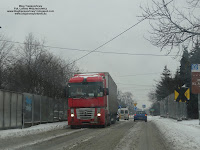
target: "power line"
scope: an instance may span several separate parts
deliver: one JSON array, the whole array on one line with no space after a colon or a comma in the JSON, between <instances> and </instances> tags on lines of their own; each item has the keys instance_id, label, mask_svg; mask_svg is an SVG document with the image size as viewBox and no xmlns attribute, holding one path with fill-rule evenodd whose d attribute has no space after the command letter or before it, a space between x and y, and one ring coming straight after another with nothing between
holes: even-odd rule
<instances>
[{"instance_id":1,"label":"power line","mask_svg":"<svg viewBox=\"0 0 200 150\"><path fill-rule=\"evenodd\" d=\"M129 85L142 86L154 86L152 85L144 85L132 84L120 83L116 83L116 84Z\"/></svg>"},{"instance_id":2,"label":"power line","mask_svg":"<svg viewBox=\"0 0 200 150\"><path fill-rule=\"evenodd\" d=\"M161 9L162 7L160 8L147 16L136 23L125 30L109 40L96 48L94 50L90 51L86 54L75 60L70 63L66 64L69 65L85 57L93 52L97 51L99 49L104 46L111 42L128 31L142 22L155 13ZM42 46L52 48L66 49L71 50L85 51L89 51L87 50L76 49L70 48L65 48L55 47L42 45L38 45L38 46ZM120 53L120 54L136 55L148 55L157 56L155 55L157 54L132 54L124 53ZM8 42L18 43L21 44L26 44L24 43L11 41L7 41ZM102 53L112 53L119 54L119 53L113 52L100 52ZM171 1L165 4L165 6L166 6L174 0L171 0ZM170 56L168 55L157 55L158 56ZM2 41L6 41L6 40L0 40ZM172 56L176 56L178 55L174 55ZM101 51L98 51L99 52Z\"/></svg>"},{"instance_id":3,"label":"power line","mask_svg":"<svg viewBox=\"0 0 200 150\"><path fill-rule=\"evenodd\" d=\"M161 74L164 72L155 72L157 73L152 73L138 74L127 75L119 76L115 76L118 77L128 77L131 76L129 77L134 76L141 76L145 75L143 76L148 75ZM170 73L176 73L176 71L174 72L175 71L170 71Z\"/></svg>"},{"instance_id":4,"label":"power line","mask_svg":"<svg viewBox=\"0 0 200 150\"><path fill-rule=\"evenodd\" d=\"M141 76L146 75L150 75L157 74L161 74L163 72L158 72L156 73L152 73L140 74L127 75L121 76L117 76L120 77L124 77L135 76L139 76L143 75Z\"/></svg>"},{"instance_id":5,"label":"power line","mask_svg":"<svg viewBox=\"0 0 200 150\"><path fill-rule=\"evenodd\" d=\"M117 38L122 35L128 31L142 22L151 16L158 11L164 7L165 7L174 0L171 0L171 1L165 4L166 5L162 7L157 10L156 10L152 13L142 19L133 25L122 32L120 33L116 36L112 38L103 44L93 50L79 58L75 60L70 63L69 64L69 65L85 57L95 51L106 45Z\"/></svg>"},{"instance_id":6,"label":"power line","mask_svg":"<svg viewBox=\"0 0 200 150\"><path fill-rule=\"evenodd\" d=\"M93 51L96 53L100 53L111 54L122 55L126 55L141 56L175 56L173 57L178 56L182 56L180 55L168 55L152 54L148 54L136 53L120 52L116 52L112 51L114 52L110 51L106 52L100 51ZM54 46L42 45L37 45L38 46L42 46L48 48L52 48L66 50L77 51L86 52L90 52L90 50L83 49L71 48L58 47ZM19 44L24 44L35 45L37 44L33 44L25 43L15 41L5 40L0 40L1 41L9 42Z\"/></svg>"},{"instance_id":7,"label":"power line","mask_svg":"<svg viewBox=\"0 0 200 150\"><path fill-rule=\"evenodd\" d=\"M117 52L107 52L97 51L93 51L96 52L101 53L114 54L126 55L130 55L143 56L182 56L180 55L166 55L152 54L141 54L137 53L139 54L135 53L131 53L123 52L125 53Z\"/></svg>"},{"instance_id":8,"label":"power line","mask_svg":"<svg viewBox=\"0 0 200 150\"><path fill-rule=\"evenodd\" d=\"M118 88L121 90L127 90L127 89L133 92L136 91L138 92L136 93L140 92L145 93L143 92L151 91L151 89L147 89L143 88L142 89L134 88L124 87L126 88Z\"/></svg>"}]
</instances>

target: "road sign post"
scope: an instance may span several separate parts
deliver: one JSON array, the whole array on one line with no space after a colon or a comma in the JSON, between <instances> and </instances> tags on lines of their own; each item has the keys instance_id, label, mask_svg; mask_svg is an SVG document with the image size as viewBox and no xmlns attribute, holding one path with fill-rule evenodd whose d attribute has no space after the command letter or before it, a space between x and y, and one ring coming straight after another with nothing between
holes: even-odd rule
<instances>
[{"instance_id":1,"label":"road sign post","mask_svg":"<svg viewBox=\"0 0 200 150\"><path fill-rule=\"evenodd\" d=\"M199 116L199 126L200 124L200 64L192 64L191 67L192 84L192 93L194 94L198 94L198 102Z\"/></svg>"},{"instance_id":2,"label":"road sign post","mask_svg":"<svg viewBox=\"0 0 200 150\"><path fill-rule=\"evenodd\" d=\"M182 112L183 114L182 110L180 106L181 105L180 102L186 102L190 100L190 89L186 87L181 87L177 88L174 92L174 100L177 102L178 108L177 121L182 121Z\"/></svg>"},{"instance_id":3,"label":"road sign post","mask_svg":"<svg viewBox=\"0 0 200 150\"><path fill-rule=\"evenodd\" d=\"M198 103L199 115L199 126L200 124L200 94L198 94Z\"/></svg>"}]
</instances>

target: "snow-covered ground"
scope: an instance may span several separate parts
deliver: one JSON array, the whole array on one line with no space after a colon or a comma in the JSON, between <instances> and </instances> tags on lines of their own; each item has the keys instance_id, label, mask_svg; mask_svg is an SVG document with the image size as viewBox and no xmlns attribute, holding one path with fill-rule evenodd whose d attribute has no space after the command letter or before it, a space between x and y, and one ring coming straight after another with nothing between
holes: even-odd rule
<instances>
[{"instance_id":1,"label":"snow-covered ground","mask_svg":"<svg viewBox=\"0 0 200 150\"><path fill-rule=\"evenodd\" d=\"M19 137L28 135L37 134L44 132L50 131L58 129L62 129L67 127L68 123L67 121L63 122L59 122L53 123L42 124L30 127L31 128L17 129L1 130L0 131L0 140L3 139L4 139L12 137Z\"/></svg>"},{"instance_id":2,"label":"snow-covered ground","mask_svg":"<svg viewBox=\"0 0 200 150\"><path fill-rule=\"evenodd\" d=\"M200 129L199 120L189 120L177 121L173 119L168 118L164 118L157 116L153 116L155 117L148 116L148 120L149 122L153 122L157 126L161 133L165 141L166 139L167 143L169 143L172 148L176 150L187 150L187 149L191 150L195 150L200 149ZM20 129L0 130L0 140L3 139L7 139L11 137L20 137L28 135L37 134L53 130L66 128L68 124L67 122L56 122L58 123L53 123L43 124L35 126L29 127L31 128ZM134 130L134 134L131 131L130 135L134 135L138 129L136 127Z\"/></svg>"},{"instance_id":3,"label":"snow-covered ground","mask_svg":"<svg viewBox=\"0 0 200 150\"><path fill-rule=\"evenodd\" d=\"M188 120L178 121L173 119L158 117L159 116L154 117L148 116L148 120L154 122L156 125L160 130L160 131L164 137L164 139L168 141L168 143L171 143L171 146L176 150L195 150L200 149L200 129L199 120Z\"/></svg>"}]
</instances>

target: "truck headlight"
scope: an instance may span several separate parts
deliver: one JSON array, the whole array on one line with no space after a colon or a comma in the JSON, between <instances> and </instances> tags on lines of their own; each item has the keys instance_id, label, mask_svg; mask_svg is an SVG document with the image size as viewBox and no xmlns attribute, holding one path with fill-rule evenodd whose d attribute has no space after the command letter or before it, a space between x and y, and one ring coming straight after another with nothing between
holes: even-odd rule
<instances>
[{"instance_id":1,"label":"truck headlight","mask_svg":"<svg viewBox=\"0 0 200 150\"><path fill-rule=\"evenodd\" d=\"M97 113L97 116L100 117L101 115L101 113Z\"/></svg>"},{"instance_id":2,"label":"truck headlight","mask_svg":"<svg viewBox=\"0 0 200 150\"><path fill-rule=\"evenodd\" d=\"M74 117L74 114L72 112L71 117Z\"/></svg>"}]
</instances>

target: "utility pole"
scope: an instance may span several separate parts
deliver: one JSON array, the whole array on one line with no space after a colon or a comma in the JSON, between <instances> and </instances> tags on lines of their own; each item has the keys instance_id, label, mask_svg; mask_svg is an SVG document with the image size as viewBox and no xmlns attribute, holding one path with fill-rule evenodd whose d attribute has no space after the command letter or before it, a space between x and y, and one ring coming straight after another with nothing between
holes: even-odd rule
<instances>
[{"instance_id":1,"label":"utility pole","mask_svg":"<svg viewBox=\"0 0 200 150\"><path fill-rule=\"evenodd\" d=\"M191 65L191 69L192 75L191 73L192 79L192 93L194 94L198 94L198 104L199 118L199 126L200 124L200 64L193 64Z\"/></svg>"},{"instance_id":2,"label":"utility pole","mask_svg":"<svg viewBox=\"0 0 200 150\"><path fill-rule=\"evenodd\" d=\"M200 124L200 94L198 94L198 104L199 116L199 126Z\"/></svg>"}]
</instances>

